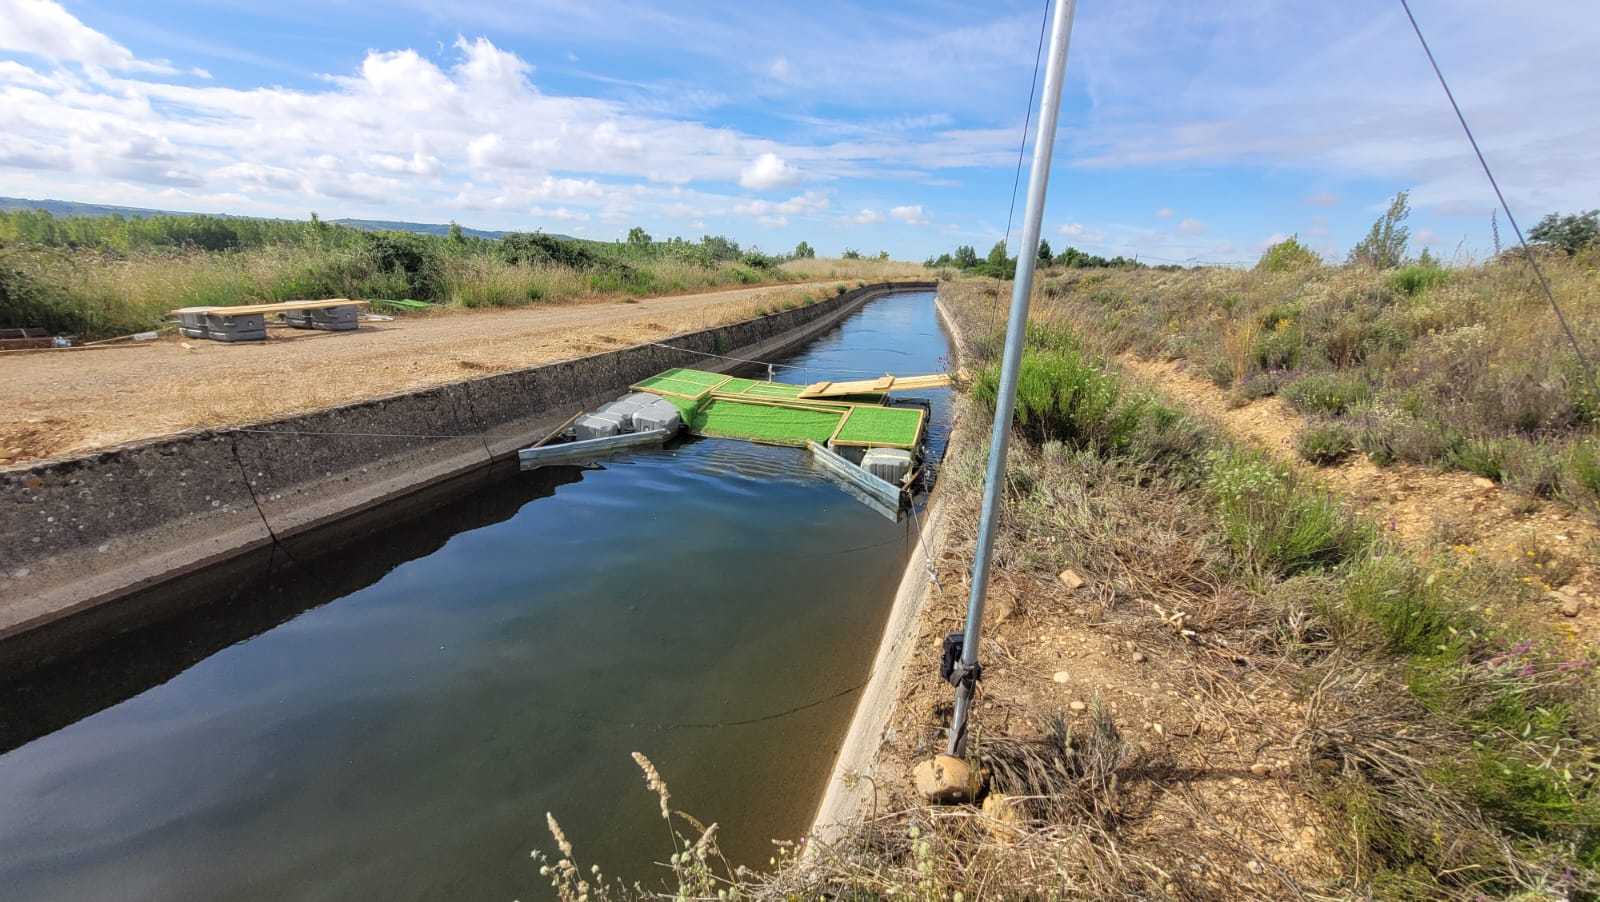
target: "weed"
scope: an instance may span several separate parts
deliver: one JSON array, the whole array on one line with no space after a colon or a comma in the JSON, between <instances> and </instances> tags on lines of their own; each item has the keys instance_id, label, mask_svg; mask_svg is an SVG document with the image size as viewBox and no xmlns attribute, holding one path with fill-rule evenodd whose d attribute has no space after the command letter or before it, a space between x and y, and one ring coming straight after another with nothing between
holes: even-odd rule
<instances>
[{"instance_id":1,"label":"weed","mask_svg":"<svg viewBox=\"0 0 1600 902\"><path fill-rule=\"evenodd\" d=\"M1309 425L1300 432L1296 441L1296 449L1300 457L1311 463L1321 466L1331 465L1343 460L1356 449L1355 435L1348 425L1338 422L1323 422Z\"/></svg>"},{"instance_id":2,"label":"weed","mask_svg":"<svg viewBox=\"0 0 1600 902\"><path fill-rule=\"evenodd\" d=\"M1356 520L1326 493L1299 486L1287 472L1256 455L1233 451L1213 451L1208 459L1207 488L1216 505L1223 532L1238 558L1257 572L1273 572L1287 576L1313 568L1335 565L1360 553L1373 543L1375 535L1370 526Z\"/></svg>"},{"instance_id":3,"label":"weed","mask_svg":"<svg viewBox=\"0 0 1600 902\"><path fill-rule=\"evenodd\" d=\"M1304 376L1284 384L1278 394L1301 412L1331 416L1340 416L1348 412L1352 407L1368 401L1371 395L1370 388L1362 375L1354 373L1317 373Z\"/></svg>"}]
</instances>

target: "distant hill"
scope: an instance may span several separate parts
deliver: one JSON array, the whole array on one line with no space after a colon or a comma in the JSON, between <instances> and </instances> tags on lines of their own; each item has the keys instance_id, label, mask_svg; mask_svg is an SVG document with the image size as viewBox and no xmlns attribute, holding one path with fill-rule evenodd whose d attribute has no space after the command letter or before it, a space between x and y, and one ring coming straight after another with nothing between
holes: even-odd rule
<instances>
[{"instance_id":1,"label":"distant hill","mask_svg":"<svg viewBox=\"0 0 1600 902\"><path fill-rule=\"evenodd\" d=\"M49 199L31 199L0 197L0 210L41 209L59 218L121 216L127 218L143 218L162 215L186 216L199 215L213 215L225 218L269 218L261 217L239 216L234 214L200 214L189 212L86 203ZM448 233L449 224L436 224L342 218L327 222L367 231L399 231L443 236ZM506 231L473 229L463 226L462 230L466 235L489 239L498 239L506 235ZM548 233L557 238L573 240L571 236Z\"/></svg>"}]
</instances>

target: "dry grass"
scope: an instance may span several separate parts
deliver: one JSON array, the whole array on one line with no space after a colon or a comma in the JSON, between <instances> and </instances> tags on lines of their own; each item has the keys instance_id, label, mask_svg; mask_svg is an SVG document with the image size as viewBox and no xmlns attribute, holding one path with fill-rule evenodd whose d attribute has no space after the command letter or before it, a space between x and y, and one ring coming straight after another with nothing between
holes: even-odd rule
<instances>
[{"instance_id":1,"label":"dry grass","mask_svg":"<svg viewBox=\"0 0 1600 902\"><path fill-rule=\"evenodd\" d=\"M1486 264L1445 269L1414 267L1384 273L1360 267L1312 267L1280 273L1226 269L1078 271L1044 278L1036 301L1043 314L1067 317L1098 350L1110 354L1132 352L1152 360L1180 360L1191 370L1235 392L1240 404L1297 385L1307 376L1343 386L1354 403L1319 412L1342 418L1364 451L1380 466L1397 461L1443 466L1482 475L1537 498L1554 496L1593 510L1600 500L1590 448L1600 437L1600 387L1590 384L1548 304L1522 261L1510 257ZM1544 259L1555 292L1591 358L1600 361L1600 255L1599 251L1571 258L1557 254Z\"/></svg>"},{"instance_id":2,"label":"dry grass","mask_svg":"<svg viewBox=\"0 0 1600 902\"><path fill-rule=\"evenodd\" d=\"M821 257L790 260L778 267L790 276L809 280L826 279L861 280L868 282L902 279L934 279L938 274L918 263L895 261L881 261L874 259L842 259Z\"/></svg>"}]
</instances>

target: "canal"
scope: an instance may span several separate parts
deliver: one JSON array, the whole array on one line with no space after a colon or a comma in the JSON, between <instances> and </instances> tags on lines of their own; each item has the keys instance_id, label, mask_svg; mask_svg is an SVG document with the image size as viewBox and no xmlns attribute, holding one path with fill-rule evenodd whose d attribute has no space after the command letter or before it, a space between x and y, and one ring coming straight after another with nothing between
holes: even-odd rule
<instances>
[{"instance_id":1,"label":"canal","mask_svg":"<svg viewBox=\"0 0 1600 902\"><path fill-rule=\"evenodd\" d=\"M13 900L192 899L529 899L548 893L528 852L552 847L544 812L553 811L586 866L651 884L673 848L630 752L648 754L671 786L674 806L721 827L722 844L734 863L765 864L771 840L805 833L864 681L915 533L871 511L811 468L803 451L721 440L691 439L582 468L497 469L464 488L372 516L338 536L299 542L162 592L206 598L163 621L0 685L0 895ZM927 291L878 298L784 361L783 382L944 371L951 351ZM917 393L931 401L929 455L942 454L949 418L947 389Z\"/></svg>"}]
</instances>

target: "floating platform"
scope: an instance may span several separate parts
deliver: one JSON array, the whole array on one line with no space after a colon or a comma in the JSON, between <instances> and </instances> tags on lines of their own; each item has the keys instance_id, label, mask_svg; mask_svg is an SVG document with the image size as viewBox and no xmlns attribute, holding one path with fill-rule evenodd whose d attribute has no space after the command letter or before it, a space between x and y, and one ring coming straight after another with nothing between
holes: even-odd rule
<instances>
[{"instance_id":1,"label":"floating platform","mask_svg":"<svg viewBox=\"0 0 1600 902\"><path fill-rule=\"evenodd\" d=\"M801 447L812 441L827 447L895 448L914 450L920 443L927 413L922 408L887 406L887 393L897 387L948 385L948 376L888 377L868 383L825 383L852 387L885 385L885 391L855 391L823 398L803 396L812 386L763 381L677 367L630 386L633 390L655 393L674 402L690 432L701 435Z\"/></svg>"},{"instance_id":2,"label":"floating platform","mask_svg":"<svg viewBox=\"0 0 1600 902\"><path fill-rule=\"evenodd\" d=\"M890 405L888 395L892 391L947 386L950 380L942 375L903 377L888 375L871 381L815 383L807 386L746 378L687 368L673 368L631 385L632 393L587 414L578 414L544 441L566 435L576 440L547 445L543 442L518 452L524 468L581 462L616 451L665 441L682 428L696 435L807 448L819 468L861 501L894 520L899 514L903 493L912 482L927 415L926 407ZM860 464L840 454L840 449L859 449Z\"/></svg>"}]
</instances>

